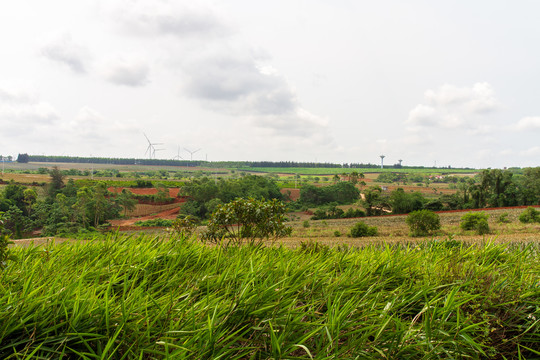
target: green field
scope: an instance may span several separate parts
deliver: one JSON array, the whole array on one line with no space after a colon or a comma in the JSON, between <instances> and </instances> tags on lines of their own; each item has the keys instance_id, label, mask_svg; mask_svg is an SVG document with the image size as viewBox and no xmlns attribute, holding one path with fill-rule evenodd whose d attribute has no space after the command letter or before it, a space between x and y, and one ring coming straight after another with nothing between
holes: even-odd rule
<instances>
[{"instance_id":1,"label":"green field","mask_svg":"<svg viewBox=\"0 0 540 360\"><path fill-rule=\"evenodd\" d=\"M250 247L230 248L210 247L191 240L141 236L116 238L113 234L107 241L70 242L42 247L17 247L12 250L18 259L0 273L0 357L4 359L57 358L108 359L312 359L505 359L538 359L540 344L540 247L539 243L519 244L482 243L474 245L453 241L428 241L415 245L402 244L333 249L310 242L294 250L281 247Z\"/></svg>"},{"instance_id":2,"label":"green field","mask_svg":"<svg viewBox=\"0 0 540 360\"><path fill-rule=\"evenodd\" d=\"M472 174L478 172L478 170L470 169L452 169L430 168L403 168L397 169L388 167L383 169L377 168L300 168L286 167L282 168L272 167L259 168L249 167L242 167L238 170L251 172L270 173L275 173L309 175L331 175L349 173L355 171L359 173L371 173L394 172L416 174L428 174L432 175L449 174Z\"/></svg>"}]
</instances>

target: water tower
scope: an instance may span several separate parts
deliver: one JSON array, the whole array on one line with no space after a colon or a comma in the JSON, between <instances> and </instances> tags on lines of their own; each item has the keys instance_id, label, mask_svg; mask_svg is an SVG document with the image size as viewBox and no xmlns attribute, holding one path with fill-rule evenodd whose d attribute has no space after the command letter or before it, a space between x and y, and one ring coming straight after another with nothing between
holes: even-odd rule
<instances>
[{"instance_id":1,"label":"water tower","mask_svg":"<svg viewBox=\"0 0 540 360\"><path fill-rule=\"evenodd\" d=\"M380 155L381 161L381 168L382 170L384 166L383 163L385 156L386 155Z\"/></svg>"}]
</instances>

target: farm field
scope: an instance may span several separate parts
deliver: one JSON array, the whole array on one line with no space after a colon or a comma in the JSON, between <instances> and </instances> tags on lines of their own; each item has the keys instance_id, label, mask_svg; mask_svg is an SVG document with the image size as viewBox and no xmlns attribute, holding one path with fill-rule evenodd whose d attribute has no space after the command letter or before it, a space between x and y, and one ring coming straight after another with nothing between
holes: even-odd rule
<instances>
[{"instance_id":1,"label":"farm field","mask_svg":"<svg viewBox=\"0 0 540 360\"><path fill-rule=\"evenodd\" d=\"M1 272L0 302L8 311L0 312L0 357L5 359L26 358L98 358L199 359L203 358L252 359L284 358L299 359L403 359L467 358L474 359L537 359L540 340L540 262L538 242L507 244L422 241L417 244L367 245L359 249L347 248L334 249L310 245L291 250L285 247L249 247L231 248L211 247L186 239L139 235L132 236L113 235L102 241L82 241L14 248L16 259Z\"/></svg>"},{"instance_id":2,"label":"farm field","mask_svg":"<svg viewBox=\"0 0 540 360\"><path fill-rule=\"evenodd\" d=\"M333 175L337 174L350 173L354 171L365 174L374 173L390 172L403 173L410 173L449 174L472 174L478 172L473 169L462 169L420 168L394 168L390 166L386 166L384 169L376 168L310 168L264 167L259 168L247 167L240 167L239 170L256 173L268 173L291 174L316 175Z\"/></svg>"}]
</instances>

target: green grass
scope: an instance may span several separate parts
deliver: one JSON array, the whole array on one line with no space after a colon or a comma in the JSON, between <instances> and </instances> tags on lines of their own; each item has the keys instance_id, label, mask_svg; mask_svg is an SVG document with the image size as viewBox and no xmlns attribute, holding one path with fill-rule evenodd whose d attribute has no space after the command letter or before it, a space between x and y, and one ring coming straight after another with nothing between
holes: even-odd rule
<instances>
[{"instance_id":1,"label":"green grass","mask_svg":"<svg viewBox=\"0 0 540 360\"><path fill-rule=\"evenodd\" d=\"M144 236L120 237L114 235L104 241L66 243L42 247L12 248L18 259L0 273L0 359L59 358L106 359L311 359L493 359L530 359L539 357L540 339L540 247L539 243L466 245L455 241L430 241L419 245L371 246L360 249L345 248L331 249L326 246L303 246L298 249L247 247L222 249L187 240Z\"/></svg>"}]
</instances>

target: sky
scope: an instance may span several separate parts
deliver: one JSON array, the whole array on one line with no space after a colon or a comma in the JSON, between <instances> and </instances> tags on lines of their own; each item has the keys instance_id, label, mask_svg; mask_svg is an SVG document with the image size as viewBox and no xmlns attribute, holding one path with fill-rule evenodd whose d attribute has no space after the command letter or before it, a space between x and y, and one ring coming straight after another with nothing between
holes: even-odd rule
<instances>
[{"instance_id":1,"label":"sky","mask_svg":"<svg viewBox=\"0 0 540 360\"><path fill-rule=\"evenodd\" d=\"M380 154L388 166L399 161L408 166L443 166L485 168L540 166L540 22L540 1L519 1L339 0L209 1L159 0L20 0L0 4L0 156L19 154L147 158L148 138L156 147L155 158L220 161L293 161L380 164Z\"/></svg>"}]
</instances>

